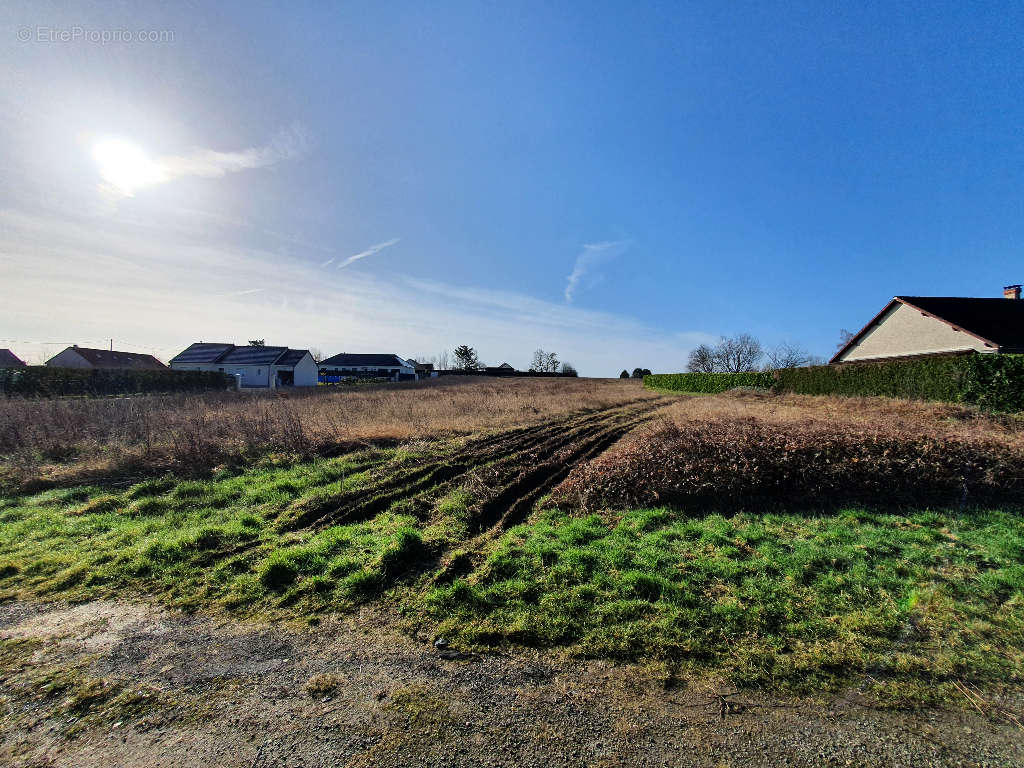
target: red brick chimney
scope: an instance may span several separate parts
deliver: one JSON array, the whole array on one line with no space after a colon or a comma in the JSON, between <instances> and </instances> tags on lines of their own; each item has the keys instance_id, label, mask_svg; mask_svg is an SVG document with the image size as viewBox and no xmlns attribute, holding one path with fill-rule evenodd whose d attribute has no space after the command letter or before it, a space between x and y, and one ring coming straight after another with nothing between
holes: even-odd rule
<instances>
[{"instance_id":1,"label":"red brick chimney","mask_svg":"<svg viewBox=\"0 0 1024 768\"><path fill-rule=\"evenodd\" d=\"M1004 298L1019 300L1021 297L1021 284L1005 286L1003 290L1004 292Z\"/></svg>"}]
</instances>

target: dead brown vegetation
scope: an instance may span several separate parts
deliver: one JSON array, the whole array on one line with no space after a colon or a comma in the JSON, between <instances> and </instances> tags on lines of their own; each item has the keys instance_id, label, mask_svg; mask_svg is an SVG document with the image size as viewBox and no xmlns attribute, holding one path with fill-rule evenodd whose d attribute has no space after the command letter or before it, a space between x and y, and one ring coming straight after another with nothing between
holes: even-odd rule
<instances>
[{"instance_id":1,"label":"dead brown vegetation","mask_svg":"<svg viewBox=\"0 0 1024 768\"><path fill-rule=\"evenodd\" d=\"M55 400L0 399L0 483L13 487L60 481L86 480L118 473L207 470L222 463L278 451L303 456L322 454L363 442L382 442L454 436L485 430L524 426L576 411L601 409L635 400L658 397L633 381L583 379L519 379L459 378L406 384L293 391L285 398L268 393L220 393L139 398Z\"/></svg>"},{"instance_id":2,"label":"dead brown vegetation","mask_svg":"<svg viewBox=\"0 0 1024 768\"><path fill-rule=\"evenodd\" d=\"M554 499L562 505L587 509L669 505L752 509L774 504L821 507L853 502L891 506L924 504L957 505L976 502L1019 499L1024 482L1024 436L1016 419L992 417L960 406L871 398L860 399L732 393L714 397L681 399L662 412L662 417L628 435L614 448L590 462L577 466L555 492Z\"/></svg>"}]
</instances>

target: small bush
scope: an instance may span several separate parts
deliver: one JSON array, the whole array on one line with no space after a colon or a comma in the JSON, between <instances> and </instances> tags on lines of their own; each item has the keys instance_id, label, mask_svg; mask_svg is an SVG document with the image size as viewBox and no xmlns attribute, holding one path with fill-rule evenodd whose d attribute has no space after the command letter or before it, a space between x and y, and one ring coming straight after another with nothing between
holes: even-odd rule
<instances>
[{"instance_id":1,"label":"small bush","mask_svg":"<svg viewBox=\"0 0 1024 768\"><path fill-rule=\"evenodd\" d=\"M772 387L774 382L773 374L769 372L745 372L743 373L684 373L647 375L643 377L644 385L651 388L683 392L704 393L718 393L739 387L768 388Z\"/></svg>"}]
</instances>

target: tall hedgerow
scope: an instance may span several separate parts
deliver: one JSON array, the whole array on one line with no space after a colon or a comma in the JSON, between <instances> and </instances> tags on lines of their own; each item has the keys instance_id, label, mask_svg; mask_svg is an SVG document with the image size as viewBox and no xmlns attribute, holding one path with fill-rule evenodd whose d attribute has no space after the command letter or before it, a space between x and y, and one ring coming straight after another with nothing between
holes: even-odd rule
<instances>
[{"instance_id":1,"label":"tall hedgerow","mask_svg":"<svg viewBox=\"0 0 1024 768\"><path fill-rule=\"evenodd\" d=\"M693 372L694 373L658 374L644 376L644 385L650 388L684 392L703 393L718 393L740 387L770 388L774 381L772 372L716 373Z\"/></svg>"}]
</instances>

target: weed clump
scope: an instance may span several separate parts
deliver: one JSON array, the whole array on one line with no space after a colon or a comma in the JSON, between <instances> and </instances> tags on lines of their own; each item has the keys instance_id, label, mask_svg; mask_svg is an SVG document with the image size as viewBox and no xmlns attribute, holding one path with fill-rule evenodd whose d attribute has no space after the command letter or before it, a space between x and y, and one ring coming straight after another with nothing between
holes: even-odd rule
<instances>
[{"instance_id":1,"label":"weed clump","mask_svg":"<svg viewBox=\"0 0 1024 768\"><path fill-rule=\"evenodd\" d=\"M772 506L828 508L853 503L884 506L929 505L951 506L1012 500L1020 496L1024 475L1024 449L992 440L860 430L836 423L778 424L751 419L718 419L666 422L650 430L637 432L612 450L590 462L576 467L553 495L559 506L589 510L667 505L690 508L755 509Z\"/></svg>"}]
</instances>

